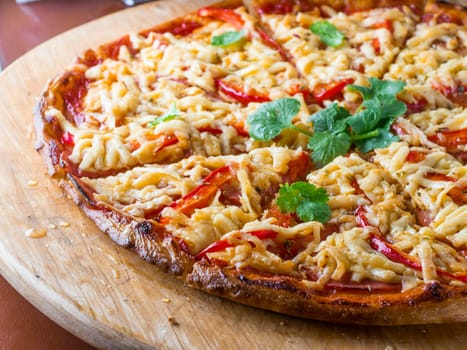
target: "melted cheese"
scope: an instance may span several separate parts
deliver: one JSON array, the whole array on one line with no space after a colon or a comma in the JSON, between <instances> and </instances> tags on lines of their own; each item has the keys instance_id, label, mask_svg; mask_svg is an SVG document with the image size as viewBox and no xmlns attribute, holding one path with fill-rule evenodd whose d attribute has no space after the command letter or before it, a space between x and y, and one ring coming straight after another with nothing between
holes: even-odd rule
<instances>
[{"instance_id":1,"label":"melted cheese","mask_svg":"<svg viewBox=\"0 0 467 350\"><path fill-rule=\"evenodd\" d=\"M419 23L413 37L407 41L406 48L402 50L394 64L391 65L385 79L403 80L408 84L401 97L409 103L416 103L422 100L426 101L428 108L442 107L451 108L455 106L441 91L450 87L457 88L457 84L467 84L466 68L467 64L465 53L467 46L467 27L451 23L433 24Z\"/></svg>"},{"instance_id":2,"label":"melted cheese","mask_svg":"<svg viewBox=\"0 0 467 350\"><path fill-rule=\"evenodd\" d=\"M338 28L346 37L343 44L337 48L329 47L325 48L318 35L313 34L310 30L310 25L322 19L316 11L304 13L281 15L263 15L262 18L273 32L275 38L293 57L298 70L307 80L312 89L319 84L332 82L347 78L353 78L354 84L367 85L367 76L381 77L399 52L399 48L407 37L415 28L414 16L408 8L401 9L377 9L370 11L362 11L349 15L334 12L327 20ZM344 92L345 101L354 102L358 100L359 95L353 92ZM386 21L391 24L392 30L385 28L378 28L378 25ZM378 42L378 51L375 47L374 42Z\"/></svg>"}]
</instances>

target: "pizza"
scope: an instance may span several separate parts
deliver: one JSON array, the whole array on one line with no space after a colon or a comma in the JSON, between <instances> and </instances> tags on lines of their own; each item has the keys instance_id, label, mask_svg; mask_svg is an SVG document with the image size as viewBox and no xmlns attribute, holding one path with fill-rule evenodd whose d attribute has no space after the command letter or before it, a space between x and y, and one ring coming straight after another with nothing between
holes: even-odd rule
<instances>
[{"instance_id":1,"label":"pizza","mask_svg":"<svg viewBox=\"0 0 467 350\"><path fill-rule=\"evenodd\" d=\"M55 178L87 216L118 244L133 250L143 258L195 288L236 302L299 317L352 324L391 325L467 321L467 12L463 6L433 1L366 0L362 1L325 0L231 1L219 3L82 53L67 69L48 83L34 112L38 151L43 155L49 175Z\"/></svg>"}]
</instances>

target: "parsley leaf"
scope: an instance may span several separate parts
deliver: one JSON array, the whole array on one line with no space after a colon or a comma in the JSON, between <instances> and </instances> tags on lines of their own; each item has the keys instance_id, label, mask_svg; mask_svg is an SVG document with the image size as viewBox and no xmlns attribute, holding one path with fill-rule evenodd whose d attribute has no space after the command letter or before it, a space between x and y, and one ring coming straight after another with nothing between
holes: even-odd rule
<instances>
[{"instance_id":1,"label":"parsley leaf","mask_svg":"<svg viewBox=\"0 0 467 350\"><path fill-rule=\"evenodd\" d=\"M336 133L344 131L346 128L346 121L351 115L346 109L337 105L337 103L333 103L327 108L319 111L310 117L309 121L313 121L313 127L315 132L322 132L331 130Z\"/></svg>"},{"instance_id":2,"label":"parsley leaf","mask_svg":"<svg viewBox=\"0 0 467 350\"><path fill-rule=\"evenodd\" d=\"M332 47L336 47L341 46L343 42L345 37L343 33L337 29L337 27L331 23L327 21L319 21L314 23L310 26L310 30L315 34L319 36L322 42L324 42L327 46Z\"/></svg>"},{"instance_id":3,"label":"parsley leaf","mask_svg":"<svg viewBox=\"0 0 467 350\"><path fill-rule=\"evenodd\" d=\"M238 44L244 41L246 37L246 35L244 31L229 31L217 36L213 36L211 39L211 43L213 46L222 47L227 47L236 44Z\"/></svg>"},{"instance_id":4,"label":"parsley leaf","mask_svg":"<svg viewBox=\"0 0 467 350\"><path fill-rule=\"evenodd\" d=\"M308 148L313 150L312 156L312 160L320 166L323 166L330 162L335 158L341 155L345 155L348 151L352 143L351 137L347 132L343 132L336 134L329 132L323 132L321 133L315 133L309 140L308 144Z\"/></svg>"},{"instance_id":5,"label":"parsley leaf","mask_svg":"<svg viewBox=\"0 0 467 350\"><path fill-rule=\"evenodd\" d=\"M151 121L148 124L149 127L155 127L160 123L169 121L181 115L180 111L177 108L175 102L171 105L171 106L169 110L161 116L155 118Z\"/></svg>"},{"instance_id":6,"label":"parsley leaf","mask_svg":"<svg viewBox=\"0 0 467 350\"><path fill-rule=\"evenodd\" d=\"M357 147L358 150L363 153L366 153L373 150L377 148L384 148L388 146L393 142L399 141L399 137L392 134L389 129L381 128L376 130L377 134L376 136L360 140L354 140L353 142Z\"/></svg>"},{"instance_id":7,"label":"parsley leaf","mask_svg":"<svg viewBox=\"0 0 467 350\"><path fill-rule=\"evenodd\" d=\"M324 188L318 188L312 184L305 182L297 182L281 186L277 200L277 203L282 212L288 213L295 212L302 221L318 221L324 223L330 219L331 215L331 210L327 203L329 199L327 192Z\"/></svg>"},{"instance_id":8,"label":"parsley leaf","mask_svg":"<svg viewBox=\"0 0 467 350\"><path fill-rule=\"evenodd\" d=\"M347 125L351 127L352 134L364 134L369 132L375 128L381 120L381 115L378 110L372 109L374 108L370 108L364 110L357 113L351 118L347 119Z\"/></svg>"},{"instance_id":9,"label":"parsley leaf","mask_svg":"<svg viewBox=\"0 0 467 350\"><path fill-rule=\"evenodd\" d=\"M363 101L362 106L368 109L380 110L384 118L395 118L403 114L407 111L407 105L401 101L394 97L394 95L381 95L372 100Z\"/></svg>"},{"instance_id":10,"label":"parsley leaf","mask_svg":"<svg viewBox=\"0 0 467 350\"><path fill-rule=\"evenodd\" d=\"M284 128L292 127L292 119L300 111L300 103L297 99L291 98L282 98L268 103L264 103L253 113L248 116L247 121L249 125L249 133L252 138L264 141L272 139L281 133Z\"/></svg>"},{"instance_id":11,"label":"parsley leaf","mask_svg":"<svg viewBox=\"0 0 467 350\"><path fill-rule=\"evenodd\" d=\"M406 112L407 106L395 97L405 86L404 82L398 81L380 80L376 78L369 78L370 87L351 85L349 89L357 91L363 95L364 101L359 108L360 111L355 114L354 117L348 119L347 123L351 130L352 141L357 147L359 151L365 153L377 148L387 147L391 143L399 140L399 138L390 132L390 128L395 119Z\"/></svg>"},{"instance_id":12,"label":"parsley leaf","mask_svg":"<svg viewBox=\"0 0 467 350\"><path fill-rule=\"evenodd\" d=\"M347 85L346 88L351 91L356 91L360 92L365 100L372 99L376 97L380 97L384 95L394 96L398 94L406 86L405 82L400 81L386 80L381 80L377 78L370 77L368 80L370 83L370 87L354 85L352 84Z\"/></svg>"}]
</instances>

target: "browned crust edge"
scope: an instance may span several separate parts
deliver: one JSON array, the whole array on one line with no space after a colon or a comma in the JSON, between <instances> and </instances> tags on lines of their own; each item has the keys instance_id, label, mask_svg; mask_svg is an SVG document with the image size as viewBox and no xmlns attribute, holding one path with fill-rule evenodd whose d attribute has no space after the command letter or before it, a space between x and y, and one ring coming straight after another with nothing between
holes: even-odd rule
<instances>
[{"instance_id":1,"label":"browned crust edge","mask_svg":"<svg viewBox=\"0 0 467 350\"><path fill-rule=\"evenodd\" d=\"M70 178L59 183L71 197L77 206L96 224L99 229L107 234L114 241L118 244L134 251L142 258L147 261L154 264L164 271L177 276L184 276L191 270L193 258L183 250L176 239L167 232L163 226L153 221L135 218L120 212L113 208L103 203L94 203L89 199L77 180Z\"/></svg>"},{"instance_id":2,"label":"browned crust edge","mask_svg":"<svg viewBox=\"0 0 467 350\"><path fill-rule=\"evenodd\" d=\"M467 289L452 287L435 282L417 287L407 292L386 294L353 294L349 292L341 291L334 293L330 291L323 293L313 289L307 288L296 279L284 276L274 276L270 277L251 272L240 272L230 267L220 267L204 260L195 264L191 273L187 278L187 282L191 286L217 296L232 300L246 305L299 317L332 322L336 323L385 326L434 323L463 322L467 321Z\"/></svg>"}]
</instances>

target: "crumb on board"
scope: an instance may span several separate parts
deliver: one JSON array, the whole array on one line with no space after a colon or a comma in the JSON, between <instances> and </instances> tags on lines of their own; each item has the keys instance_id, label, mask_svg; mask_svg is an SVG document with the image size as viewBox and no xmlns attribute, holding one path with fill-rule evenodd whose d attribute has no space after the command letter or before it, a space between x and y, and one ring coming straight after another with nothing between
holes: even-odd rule
<instances>
[{"instance_id":1,"label":"crumb on board","mask_svg":"<svg viewBox=\"0 0 467 350\"><path fill-rule=\"evenodd\" d=\"M41 238L47 235L47 230L44 228L28 228L25 232L25 236L31 238Z\"/></svg>"},{"instance_id":2,"label":"crumb on board","mask_svg":"<svg viewBox=\"0 0 467 350\"><path fill-rule=\"evenodd\" d=\"M50 224L48 227L51 229L54 229L58 227L54 224Z\"/></svg>"},{"instance_id":3,"label":"crumb on board","mask_svg":"<svg viewBox=\"0 0 467 350\"><path fill-rule=\"evenodd\" d=\"M170 303L171 300L168 298L162 298L161 301L165 303Z\"/></svg>"},{"instance_id":4,"label":"crumb on board","mask_svg":"<svg viewBox=\"0 0 467 350\"><path fill-rule=\"evenodd\" d=\"M65 221L61 221L59 224L60 227L70 227L70 223Z\"/></svg>"},{"instance_id":5,"label":"crumb on board","mask_svg":"<svg viewBox=\"0 0 467 350\"><path fill-rule=\"evenodd\" d=\"M38 181L34 180L28 180L27 184L29 187L33 187L38 185Z\"/></svg>"},{"instance_id":6,"label":"crumb on board","mask_svg":"<svg viewBox=\"0 0 467 350\"><path fill-rule=\"evenodd\" d=\"M176 317L170 316L168 318L169 323L173 326L178 326L179 324L177 320L174 318Z\"/></svg>"}]
</instances>

